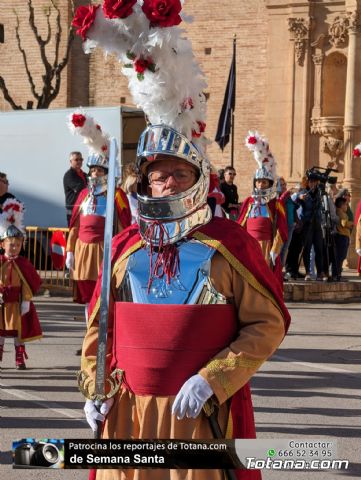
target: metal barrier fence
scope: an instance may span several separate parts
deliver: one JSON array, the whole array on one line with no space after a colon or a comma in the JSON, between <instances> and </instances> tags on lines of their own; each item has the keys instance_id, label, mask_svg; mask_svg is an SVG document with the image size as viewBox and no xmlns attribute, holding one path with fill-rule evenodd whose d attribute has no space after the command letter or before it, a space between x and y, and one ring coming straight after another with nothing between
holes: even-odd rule
<instances>
[{"instance_id":1,"label":"metal barrier fence","mask_svg":"<svg viewBox=\"0 0 361 480\"><path fill-rule=\"evenodd\" d=\"M51 254L51 237L54 232L59 230L64 233L66 240L69 232L68 228L51 227L45 228L34 226L28 226L26 229L26 237L25 250L26 256L32 263L38 272L42 279L42 286L46 289L51 290L56 290L59 292L70 293L72 288L71 281L69 277L69 273L64 266L62 270L56 270L54 267Z\"/></svg>"}]
</instances>

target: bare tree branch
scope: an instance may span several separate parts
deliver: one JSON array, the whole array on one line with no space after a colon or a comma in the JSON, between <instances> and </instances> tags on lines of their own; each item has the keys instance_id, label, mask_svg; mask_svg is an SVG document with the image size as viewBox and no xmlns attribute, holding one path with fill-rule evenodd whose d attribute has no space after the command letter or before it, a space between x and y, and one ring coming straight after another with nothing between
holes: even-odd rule
<instances>
[{"instance_id":1,"label":"bare tree branch","mask_svg":"<svg viewBox=\"0 0 361 480\"><path fill-rule=\"evenodd\" d=\"M50 19L51 11L50 7L47 7L47 11L45 13L47 24L48 29L47 34L47 36L45 40L44 41L44 45L48 44L50 42L51 38L51 28Z\"/></svg>"},{"instance_id":2,"label":"bare tree branch","mask_svg":"<svg viewBox=\"0 0 361 480\"><path fill-rule=\"evenodd\" d=\"M21 42L19 31L20 24L19 22L19 18L16 14L16 21L17 21L15 29L17 42L19 50L20 51L22 55L25 68L33 95L37 100L41 97L39 95L36 91L36 87L28 65L26 52L25 51L22 47Z\"/></svg>"},{"instance_id":3,"label":"bare tree branch","mask_svg":"<svg viewBox=\"0 0 361 480\"><path fill-rule=\"evenodd\" d=\"M45 48L46 43L45 42L40 35L38 31L38 29L35 23L34 10L32 3L32 0L28 0L29 18L29 24L33 32L39 46L41 58L47 74L51 71L51 66L47 58Z\"/></svg>"},{"instance_id":4,"label":"bare tree branch","mask_svg":"<svg viewBox=\"0 0 361 480\"><path fill-rule=\"evenodd\" d=\"M58 96L61 84L61 75L69 60L70 56L70 51L74 38L74 32L72 26L69 27L65 53L59 64L59 58L62 35L63 31L61 25L61 12L55 0L49 0L51 4L44 12L46 18L47 30L47 35L45 39L42 39L35 21L35 15L32 0L27 0L27 4L29 13L29 25L34 34L35 39L39 46L40 55L45 71L42 77L42 90L40 95L37 91L35 83L29 67L26 51L22 46L20 34L20 24L18 16L15 12L17 22L15 29L18 48L22 55L25 68L33 97L37 100L36 109L48 108L53 100ZM54 39L55 49L53 62L50 62L46 53L46 46L50 41L52 37L52 31L50 19L52 7L57 12L56 19L56 30L54 34ZM3 92L4 98L11 106L14 110L25 109L21 106L16 104L9 92L2 76L0 76L0 90ZM29 109L33 108L33 101L28 100L25 108ZM70 0L72 14L74 15L74 1Z\"/></svg>"},{"instance_id":5,"label":"bare tree branch","mask_svg":"<svg viewBox=\"0 0 361 480\"><path fill-rule=\"evenodd\" d=\"M57 68L56 67L58 63L59 55L59 49L61 41L62 31L60 18L60 11L57 5L54 1L55 0L50 0L53 6L57 13L56 22L57 30L55 34L55 55L54 59L53 68Z\"/></svg>"},{"instance_id":6,"label":"bare tree branch","mask_svg":"<svg viewBox=\"0 0 361 480\"><path fill-rule=\"evenodd\" d=\"M6 86L5 81L1 75L0 76L0 89L2 90L4 97L5 100L10 104L14 111L15 110L23 110L23 106L22 108L21 106L16 104L10 94Z\"/></svg>"}]
</instances>

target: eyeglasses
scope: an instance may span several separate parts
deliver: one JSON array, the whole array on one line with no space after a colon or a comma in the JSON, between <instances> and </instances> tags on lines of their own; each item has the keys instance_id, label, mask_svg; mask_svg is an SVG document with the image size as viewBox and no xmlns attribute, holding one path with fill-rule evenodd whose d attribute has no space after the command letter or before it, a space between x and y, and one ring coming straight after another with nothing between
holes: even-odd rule
<instances>
[{"instance_id":1,"label":"eyeglasses","mask_svg":"<svg viewBox=\"0 0 361 480\"><path fill-rule=\"evenodd\" d=\"M151 172L148 176L149 183L156 185L162 185L166 183L171 176L178 183L186 183L192 180L195 175L196 175L194 171L190 170L187 170L176 170L172 173L156 171Z\"/></svg>"},{"instance_id":2,"label":"eyeglasses","mask_svg":"<svg viewBox=\"0 0 361 480\"><path fill-rule=\"evenodd\" d=\"M234 172L227 172L224 174L233 175L231 176L236 176L236 173Z\"/></svg>"},{"instance_id":3,"label":"eyeglasses","mask_svg":"<svg viewBox=\"0 0 361 480\"><path fill-rule=\"evenodd\" d=\"M9 185L9 181L4 179L0 179L0 183L1 182L6 185Z\"/></svg>"}]
</instances>

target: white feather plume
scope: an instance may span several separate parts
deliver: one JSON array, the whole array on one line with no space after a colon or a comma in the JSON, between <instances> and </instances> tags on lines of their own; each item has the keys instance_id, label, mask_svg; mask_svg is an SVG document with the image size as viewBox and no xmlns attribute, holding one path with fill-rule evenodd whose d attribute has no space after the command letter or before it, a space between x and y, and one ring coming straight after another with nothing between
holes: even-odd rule
<instances>
[{"instance_id":1,"label":"white feather plume","mask_svg":"<svg viewBox=\"0 0 361 480\"><path fill-rule=\"evenodd\" d=\"M0 237L2 237L6 232L9 226L13 225L17 228L24 234L25 228L23 224L24 210L24 204L13 198L9 198L3 203L2 208L3 211L0 215Z\"/></svg>"},{"instance_id":2,"label":"white feather plume","mask_svg":"<svg viewBox=\"0 0 361 480\"><path fill-rule=\"evenodd\" d=\"M248 149L253 153L254 158L257 162L258 168L266 168L272 175L275 180L276 178L276 161L271 152L269 148L269 144L267 138L263 136L257 131L249 131L247 136L245 139L245 144Z\"/></svg>"},{"instance_id":3,"label":"white feather plume","mask_svg":"<svg viewBox=\"0 0 361 480\"><path fill-rule=\"evenodd\" d=\"M88 147L90 155L94 154L108 157L110 144L110 136L102 131L101 126L97 123L95 121L93 117L85 113L82 109L79 109L68 116L68 126L72 134L76 134L83 137L84 144ZM75 121L74 115L84 117L82 125Z\"/></svg>"},{"instance_id":4,"label":"white feather plume","mask_svg":"<svg viewBox=\"0 0 361 480\"><path fill-rule=\"evenodd\" d=\"M183 36L183 30L177 26L163 27L151 26L141 7L143 1L139 0L133 7L133 13L124 19L117 18L113 19L106 18L102 9L97 9L94 22L87 32L87 39L83 45L86 53L90 53L94 48L101 47L106 54L114 54L123 65L122 72L127 77L130 91L136 105L144 111L151 124L165 124L186 135L188 139L204 146L206 142L204 134L206 115L206 102L203 92L207 85L204 75L193 54L191 42ZM137 62L145 60L148 67L142 72L136 71ZM186 16L181 12L182 18Z\"/></svg>"}]
</instances>

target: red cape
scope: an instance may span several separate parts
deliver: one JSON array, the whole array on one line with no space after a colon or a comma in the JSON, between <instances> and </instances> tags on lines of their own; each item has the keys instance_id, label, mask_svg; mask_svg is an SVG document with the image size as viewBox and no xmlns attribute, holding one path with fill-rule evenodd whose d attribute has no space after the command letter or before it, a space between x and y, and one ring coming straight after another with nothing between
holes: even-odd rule
<instances>
[{"instance_id":1,"label":"red cape","mask_svg":"<svg viewBox=\"0 0 361 480\"><path fill-rule=\"evenodd\" d=\"M29 312L21 317L21 330L18 332L20 341L24 342L42 338L42 332L38 316L33 302L30 302L30 308ZM30 261L24 257L20 256L15 259L15 262L20 271L31 290L34 295L39 291L42 281L36 270ZM0 263L6 260L2 254L0 257Z\"/></svg>"},{"instance_id":2,"label":"red cape","mask_svg":"<svg viewBox=\"0 0 361 480\"><path fill-rule=\"evenodd\" d=\"M282 200L278 199L271 199L267 204L271 214L271 222L276 217L276 229L279 230L283 242L286 242L288 236L288 232L287 219L284 204ZM243 201L239 217L236 222L244 226L244 224L247 218L247 215L251 206L255 201L253 197L248 197Z\"/></svg>"},{"instance_id":3,"label":"red cape","mask_svg":"<svg viewBox=\"0 0 361 480\"><path fill-rule=\"evenodd\" d=\"M35 294L39 291L42 281L39 275L31 262L27 258L20 256L15 259L15 262L20 270L31 289L33 294ZM3 261L3 258L0 260Z\"/></svg>"},{"instance_id":4,"label":"red cape","mask_svg":"<svg viewBox=\"0 0 361 480\"><path fill-rule=\"evenodd\" d=\"M116 188L115 193L115 206L117 214L121 224L124 229L131 225L131 213L128 199L124 191L120 188ZM89 192L87 187L80 192L78 196L75 204L73 208L72 215L70 222L70 228L73 227L80 213L80 208L83 202L86 198Z\"/></svg>"},{"instance_id":5,"label":"red cape","mask_svg":"<svg viewBox=\"0 0 361 480\"><path fill-rule=\"evenodd\" d=\"M223 218L215 217L208 224L201 227L188 236L194 238L214 248L225 257L232 267L255 288L274 303L282 313L284 320L285 333L287 332L290 322L290 315L283 301L283 293L279 283L274 281L274 277L266 263L263 257L257 241L235 222ZM232 427L232 438L255 438L255 428L252 403L249 385L248 383L232 397L230 412L230 420ZM112 265L135 252L144 245L138 230L138 225L133 225L113 238L112 249ZM95 315L99 309L101 285L101 271L96 286L89 308L89 319ZM259 470L237 470L237 480L259 480L261 476ZM89 478L95 478L95 469Z\"/></svg>"}]
</instances>

